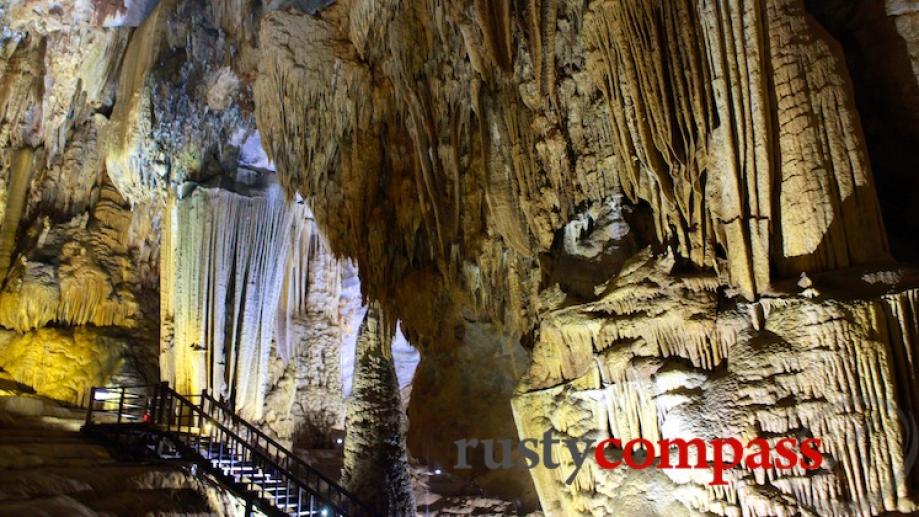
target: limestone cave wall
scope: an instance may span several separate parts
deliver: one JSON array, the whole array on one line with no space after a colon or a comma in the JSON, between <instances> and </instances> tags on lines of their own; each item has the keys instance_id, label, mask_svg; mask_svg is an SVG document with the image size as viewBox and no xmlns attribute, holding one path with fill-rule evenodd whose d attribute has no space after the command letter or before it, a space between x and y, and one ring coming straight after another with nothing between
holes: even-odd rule
<instances>
[{"instance_id":1,"label":"limestone cave wall","mask_svg":"<svg viewBox=\"0 0 919 517\"><path fill-rule=\"evenodd\" d=\"M819 473L737 472L728 489L708 488L706 478L678 473L584 472L569 486L562 468L531 473L541 507L548 514L841 514L911 511L910 462L904 459L911 407L913 333L913 272L895 259L909 261L914 239L895 221L893 256L883 218L880 200L905 200L909 192L878 192L878 185L911 185L910 174L877 157L861 126L870 84L905 84L902 95L887 101L908 133L915 70L886 62L855 68L849 49L833 36L871 18L834 20L832 7L796 1L682 1L611 0L508 2L339 2L316 16L289 11L272 12L261 19L259 72L254 87L257 125L283 185L309 199L333 249L356 257L371 295L400 320L430 358L452 354L455 347L475 347L470 329L487 322L499 329L489 340L500 348L502 334L518 335L530 352L529 368L507 377L519 382L511 401L519 438L540 438L546 430L567 438L822 436L832 461ZM911 49L916 9L889 1L881 21L897 28L887 36ZM862 457L848 443L854 434L887 459ZM415 391L409 412L420 429L425 401ZM472 431L459 429L439 435L439 451ZM442 373L442 389L428 395L433 405L452 384ZM448 409L439 418L466 421ZM474 431L489 436L485 422Z\"/></svg>"},{"instance_id":2,"label":"limestone cave wall","mask_svg":"<svg viewBox=\"0 0 919 517\"><path fill-rule=\"evenodd\" d=\"M343 482L393 515L430 505L435 468L522 512L539 509L546 515L868 515L917 511L915 457L919 331L916 220L919 113L919 5L905 0L411 0L271 1L229 0L10 0L0 13L0 374L45 396L79 404L91 384L167 380L189 394L209 389L287 443L300 447L326 446L345 430ZM468 470L452 470L456 439L540 438L547 432L562 439L821 437L828 460L817 471L733 469L727 487L710 487L711 470L604 470L591 463L567 484L572 458L558 446L559 469L491 469L477 459ZM400 393L392 342L397 326L422 355L411 388ZM353 363L353 382L341 375Z\"/></svg>"}]
</instances>

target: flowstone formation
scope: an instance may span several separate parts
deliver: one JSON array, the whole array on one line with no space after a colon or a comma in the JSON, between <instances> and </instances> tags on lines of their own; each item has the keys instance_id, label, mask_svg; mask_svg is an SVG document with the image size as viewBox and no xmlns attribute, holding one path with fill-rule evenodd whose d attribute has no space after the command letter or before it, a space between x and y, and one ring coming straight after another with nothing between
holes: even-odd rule
<instances>
[{"instance_id":1,"label":"flowstone formation","mask_svg":"<svg viewBox=\"0 0 919 517\"><path fill-rule=\"evenodd\" d=\"M563 468L531 471L542 511L552 515L714 513L726 515L861 514L914 511L909 450L915 378L916 274L891 256L876 185L904 184L902 168L870 166L880 160L866 140L853 86L885 82L850 64L840 45L802 1L634 0L404 3L341 1L315 15L287 9L270 13L261 19L259 72L254 87L256 119L268 155L277 165L281 184L309 200L333 250L356 258L368 293L422 347L422 363L472 345L470 329L494 324L494 348L509 334L530 348L529 368L505 375L517 384L512 404L518 437L616 438L821 437L827 461L816 472L737 469L726 487L710 487L711 471L605 471L594 464L566 485L571 458L557 445ZM901 38L913 57L915 8L886 1L887 38ZM413 392L409 436L438 417L419 409L439 394ZM491 432L485 425L427 438L428 449L451 449L453 441ZM916 84L916 70L882 65L868 67L876 74ZM837 34L878 19L872 10L831 27ZM910 258L899 243L913 241L894 223L897 258ZM908 114L917 107L907 92L897 97ZM904 199L905 194L885 191L881 200ZM475 381L440 374L445 383ZM494 354L507 367L514 354Z\"/></svg>"},{"instance_id":2,"label":"flowstone formation","mask_svg":"<svg viewBox=\"0 0 919 517\"><path fill-rule=\"evenodd\" d=\"M344 325L340 310L341 262L326 249L305 205L282 192L260 145L254 122L251 92L255 62L252 42L254 18L241 16L232 6L195 0L132 2L48 2L28 0L0 5L0 221L0 317L3 376L44 395L80 405L93 385L169 382L183 393L211 392L286 442L327 443L344 422L344 405L338 364Z\"/></svg>"},{"instance_id":3,"label":"flowstone formation","mask_svg":"<svg viewBox=\"0 0 919 517\"><path fill-rule=\"evenodd\" d=\"M0 378L52 398L79 404L92 384L169 382L187 394L207 390L292 448L332 448L344 463L342 483L385 512L535 510L551 515L872 515L917 512L919 277L915 239L919 124L919 9L913 1L759 0L345 0L329 1L191 0L11 0L0 5ZM468 468L456 468L456 440L601 439L821 439L825 462L812 470L737 467L712 487L713 469L605 469L590 459L568 483L575 462L563 441L551 446L559 467L493 469L481 454L470 455ZM395 374L408 371L390 345L397 325L421 355L411 387ZM462 487L442 499L436 491L451 484Z\"/></svg>"},{"instance_id":4,"label":"flowstone formation","mask_svg":"<svg viewBox=\"0 0 919 517\"><path fill-rule=\"evenodd\" d=\"M269 375L269 390L265 399L264 421L275 435L297 447L326 447L332 445L336 432L344 428L345 408L342 363L345 341L351 333L349 303L360 305L360 294L347 291L348 278L357 277L351 265L334 257L312 219L312 214L301 208L300 213L306 212L305 218L295 223L293 239L285 268L275 330L276 346L271 348L271 361Z\"/></svg>"},{"instance_id":5,"label":"flowstone formation","mask_svg":"<svg viewBox=\"0 0 919 517\"><path fill-rule=\"evenodd\" d=\"M4 338L0 367L10 376L42 394L72 403L83 403L90 386L115 380L132 383L156 380L156 285L158 251L157 216L148 206L133 205L115 188L103 165L102 138L110 120L103 114L112 108L119 64L130 37L131 17L109 17L67 4L57 7L41 2L11 2L0 8L0 163L0 210L3 214L0 230L0 309ZM105 19L111 28L102 28Z\"/></svg>"}]
</instances>

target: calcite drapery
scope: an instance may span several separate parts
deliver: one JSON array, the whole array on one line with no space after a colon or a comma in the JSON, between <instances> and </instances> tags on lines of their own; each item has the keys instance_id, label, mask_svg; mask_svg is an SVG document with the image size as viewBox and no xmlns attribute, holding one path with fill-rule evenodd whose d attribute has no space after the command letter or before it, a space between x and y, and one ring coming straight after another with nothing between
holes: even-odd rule
<instances>
[{"instance_id":1,"label":"calcite drapery","mask_svg":"<svg viewBox=\"0 0 919 517\"><path fill-rule=\"evenodd\" d=\"M845 69L828 38L807 21L802 1L728 3L715 0L696 3L685 2L605 1L592 3L585 25L595 81L607 97L619 145L621 159L627 194L647 200L677 228L683 254L699 264L715 264L711 233L726 252L728 278L749 300L767 289L773 276L834 269L885 259L887 247L861 131L853 106ZM650 51L649 45L661 45L661 54ZM642 181L639 175L650 173L653 181Z\"/></svg>"},{"instance_id":2,"label":"calcite drapery","mask_svg":"<svg viewBox=\"0 0 919 517\"><path fill-rule=\"evenodd\" d=\"M916 431L915 376L917 290L883 284L868 287L873 278L821 278L818 283L837 281L835 288L875 294L844 303L830 297L812 298L808 294L766 299L722 312L715 310L714 279L671 274L672 263L645 258L630 265L598 302L551 311L544 320L531 367L513 404L521 438L539 438L548 429L561 438L622 439L694 438L811 436L822 438L826 466L813 472L737 468L727 487L709 487L710 471L666 470L657 487L671 487L673 498L644 496L648 511L662 513L669 504L706 513L757 515L808 511L823 515L875 515L887 511L914 512L909 486L916 457L906 454ZM630 494L648 482L643 473L606 471L593 464L570 485L563 484L573 465L561 446L562 468L556 472L539 467L533 474L544 510L562 515L613 512L627 500L619 491Z\"/></svg>"},{"instance_id":3,"label":"calcite drapery","mask_svg":"<svg viewBox=\"0 0 919 517\"><path fill-rule=\"evenodd\" d=\"M111 185L105 185L92 212L79 215L60 225L53 226L45 219L34 250L20 259L9 271L6 284L0 294L0 325L22 332L40 328L50 324L112 326L131 328L136 326L143 313L137 298L141 282L128 244L133 218L124 200Z\"/></svg>"},{"instance_id":4,"label":"calcite drapery","mask_svg":"<svg viewBox=\"0 0 919 517\"><path fill-rule=\"evenodd\" d=\"M350 315L346 313L346 303L360 303L359 291L356 300L346 299L343 284L347 275L356 276L356 271L347 272L349 265L333 256L307 210L306 219L293 227L294 237L288 255L278 311L272 360L270 387L265 400L264 422L281 440L289 440L294 447L326 447L331 445L334 432L344 427L345 408L342 361L346 352L344 348Z\"/></svg>"},{"instance_id":5,"label":"calcite drapery","mask_svg":"<svg viewBox=\"0 0 919 517\"><path fill-rule=\"evenodd\" d=\"M317 221L328 231L333 250L355 249L373 293L416 270L435 269L447 284L477 290L456 274L465 267L490 268L488 255L476 250L489 235L476 225L483 206L488 207L482 222L512 252L523 256L549 251L556 231L581 203L604 200L620 186L632 202L647 202L651 207L659 241L675 240L677 252L700 268L716 268L748 301L769 290L772 281L805 271L823 271L884 260L888 254L873 184L843 62L835 55L832 42L808 23L800 0L767 4L754 1L731 7L721 2L597 1L580 11L572 5L539 7L533 27L551 26L528 34L529 53L516 51L521 63L515 68L501 65L508 57L492 56L500 73L479 62L483 54L508 53L500 39L509 37L500 12L486 9L470 13L457 6L427 12L421 7L404 7L406 20L435 20L437 38L413 37L419 45L407 45L393 36L388 53L364 52L379 66L364 66L353 53L375 37L373 31L351 30L372 19L405 37L401 20L378 20L378 10L358 6L346 21L338 10L321 20L304 15L274 12L262 23L263 59L256 85L257 115L269 155L277 161L283 185L317 201ZM556 58L546 54L563 55L570 71L558 78L568 97L557 106L537 103L526 88L542 85ZM397 211L396 219L421 230L412 240L375 226L368 209ZM381 168L387 172L378 190L351 191L359 174L378 176ZM374 141L412 143L415 161L407 162ZM391 182L408 172L418 199L405 198ZM439 57L442 68L424 68L415 58L422 47ZM538 43L553 33L552 24L565 28L561 46ZM444 103L419 102L416 91L429 91ZM538 266L519 257L518 277ZM395 250L412 259L411 267L383 250ZM464 188L479 178L485 179L486 191ZM471 70L456 61L455 53L469 55ZM525 86L516 90L507 87L508 73ZM387 98L404 107L400 116L388 107ZM323 109L296 108L316 100ZM573 165L567 156L594 160ZM460 87L465 81L469 88L468 104ZM480 40L470 19L483 28Z\"/></svg>"},{"instance_id":6,"label":"calcite drapery","mask_svg":"<svg viewBox=\"0 0 919 517\"><path fill-rule=\"evenodd\" d=\"M171 382L183 393L198 393L205 389L233 401L244 416L256 418L261 417L266 390L269 357L289 252L294 237L301 235L294 225L295 218L303 215L289 207L277 184L243 186L240 192L200 186L180 199L170 200L164 225L161 272L161 311L163 328L161 354L162 378Z\"/></svg>"},{"instance_id":7,"label":"calcite drapery","mask_svg":"<svg viewBox=\"0 0 919 517\"><path fill-rule=\"evenodd\" d=\"M661 364L693 365L689 382L702 382L741 361L734 376L748 382L744 351L779 332L762 325L806 324L799 318L848 307L840 317L853 325L825 336L783 336L788 357L811 354L815 342L825 339L851 361L839 368L859 371L861 358L870 354L878 361L906 345L870 337L883 326L862 316L880 311L879 292L857 282L822 298L806 277L802 294L786 285L799 276L882 263L890 257L846 66L836 43L806 14L804 1L626 0L511 2L380 3L356 0L337 4L318 19L299 13L273 13L261 26L263 60L256 86L258 124L284 183L308 198L320 198L315 215L335 250L354 255L366 276L367 292L414 335L433 341L429 354L463 339L436 338L453 314L481 315L534 340L533 363L518 394L518 430L525 439L550 423L574 431L662 433L654 405L659 393L613 385L612 378L648 377ZM644 475L655 510L769 513L812 510L869 513L912 507L901 482L880 482L886 473L903 478L897 457L876 464L878 474L838 473L800 485L773 477L744 478L723 493L697 491L689 481ZM584 218L583 233L594 231L596 207L622 194L633 212L633 245L601 233L590 246L604 251L592 261L569 260L563 227ZM614 474L595 484L582 480L571 491L545 481L537 471L534 477L545 510L604 514L616 507L607 496L630 487L627 474ZM866 417L880 423L870 433L878 446L896 452L900 441L883 397L868 398ZM767 388L802 392L801 400L774 398L775 411L808 412L806 373L786 372L790 384ZM615 425L569 406L568 393L614 415ZM647 363L618 362L597 368L598 357L623 354L637 346ZM827 396L856 403L863 391L827 383ZM860 478L869 480L850 506L836 488ZM568 282L565 276L572 263L608 272ZM878 389L898 383L883 364L872 370ZM635 263L660 262L665 272L631 283L629 277L650 273ZM653 244L621 269L615 250L635 250ZM812 420L810 431L835 436L829 427ZM605 332L611 333L608 351L593 342ZM300 108L300 98L318 101L323 109ZM634 308L642 317L621 319ZM749 432L737 426L719 432ZM717 388L729 394L736 384Z\"/></svg>"},{"instance_id":8,"label":"calcite drapery","mask_svg":"<svg viewBox=\"0 0 919 517\"><path fill-rule=\"evenodd\" d=\"M238 146L251 136L254 118L289 199L298 193L312 203L331 252L356 258L367 296L426 353L423 388L413 397L414 433L429 425L443 442L501 429L485 398L469 402L476 427L448 426L423 405L460 392L471 376L437 374L474 351L501 363L485 383L505 390L517 376L515 359L530 348L532 362L515 397L518 431L526 438L550 427L568 435L662 436L809 432L826 435L836 469L803 479L771 472L738 472L725 491L710 491L690 476L588 472L568 489L543 471L533 477L548 512L874 513L912 508L904 474L908 457L892 413L913 410L914 275L886 264L887 247L855 100L879 84L885 115L861 118L876 128L892 124L909 136L916 78L915 8L900 0L856 3L895 28L883 45L844 41L846 56L821 26L839 3L796 0L646 0L416 1L340 0L314 15L321 2L226 0L163 0L144 22L151 3L15 0L0 6L0 208L0 264L12 264L0 295L0 324L23 333L16 345L34 350L41 327L98 325L126 332L151 324L143 288L161 275L164 375L188 392L208 386L236 398L247 415L258 416L267 403L287 411L297 394L334 392L334 368L320 368L315 392L299 366L330 361L336 337L331 304L316 310L299 279L317 272L304 229L287 228L282 196L212 190L220 178L237 180ZM838 441L838 429L851 429L880 454L864 459ZM163 199L169 199L161 274L157 270L157 225ZM316 347L300 346L306 321L317 322ZM12 166L16 153L35 153L29 173ZM878 178L891 175L877 148L871 150ZM324 428L341 415L316 404ZM255 233L245 215L278 225ZM885 58L904 45L906 66ZM835 35L849 32L846 19L828 24ZM291 421L270 411L261 419L269 425ZM519 337L523 346L488 352ZM853 97L847 64L862 92Z\"/></svg>"}]
</instances>

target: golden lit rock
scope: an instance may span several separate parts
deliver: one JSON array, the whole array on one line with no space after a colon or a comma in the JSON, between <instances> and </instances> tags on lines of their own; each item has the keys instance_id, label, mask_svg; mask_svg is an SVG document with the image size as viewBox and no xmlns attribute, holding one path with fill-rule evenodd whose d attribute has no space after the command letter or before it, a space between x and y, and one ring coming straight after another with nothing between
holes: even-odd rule
<instances>
[{"instance_id":1,"label":"golden lit rock","mask_svg":"<svg viewBox=\"0 0 919 517\"><path fill-rule=\"evenodd\" d=\"M273 1L229 0L14 0L0 6L0 362L3 388L78 403L90 384L167 381L184 393L210 392L387 513L510 512L558 515L872 515L915 512L917 388L919 179L919 9L906 0L864 2L784 0ZM724 472L725 485L711 485L718 467L610 469L560 442L550 448L559 465L507 468L478 455L468 468L455 466L457 440L538 440L547 437L584 440L753 439L820 438L824 463L812 469L741 465Z\"/></svg>"}]
</instances>

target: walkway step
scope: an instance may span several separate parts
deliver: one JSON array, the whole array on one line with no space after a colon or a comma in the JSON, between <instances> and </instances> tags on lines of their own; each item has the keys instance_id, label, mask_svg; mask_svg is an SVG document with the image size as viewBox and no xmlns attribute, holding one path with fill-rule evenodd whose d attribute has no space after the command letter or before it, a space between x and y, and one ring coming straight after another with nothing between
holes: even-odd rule
<instances>
[{"instance_id":1,"label":"walkway step","mask_svg":"<svg viewBox=\"0 0 919 517\"><path fill-rule=\"evenodd\" d=\"M344 508L362 508L354 496L325 478L322 473L282 446L255 426L245 421L220 402L205 394L193 399L178 394L164 384L147 387L134 387L131 402L124 400L125 388L104 388L111 396L104 406L107 410L114 406L121 408L122 413L108 411L97 421L91 409L87 417L87 429L122 435L126 432L138 434L159 433L166 441L168 450L174 444L174 455L197 463L256 508L270 515L297 515L322 516L326 510L330 515L335 506L331 501L343 501ZM117 421L120 413L122 424L136 421L127 416L137 416L135 408L150 408L142 425L131 424L123 428L110 422ZM349 515L370 515L369 510L349 511ZM319 495L313 492L319 483L326 487ZM147 395L137 397L137 389L146 390ZM163 457L163 446L158 446L158 456ZM122 412L127 408L132 408L128 414Z\"/></svg>"}]
</instances>

